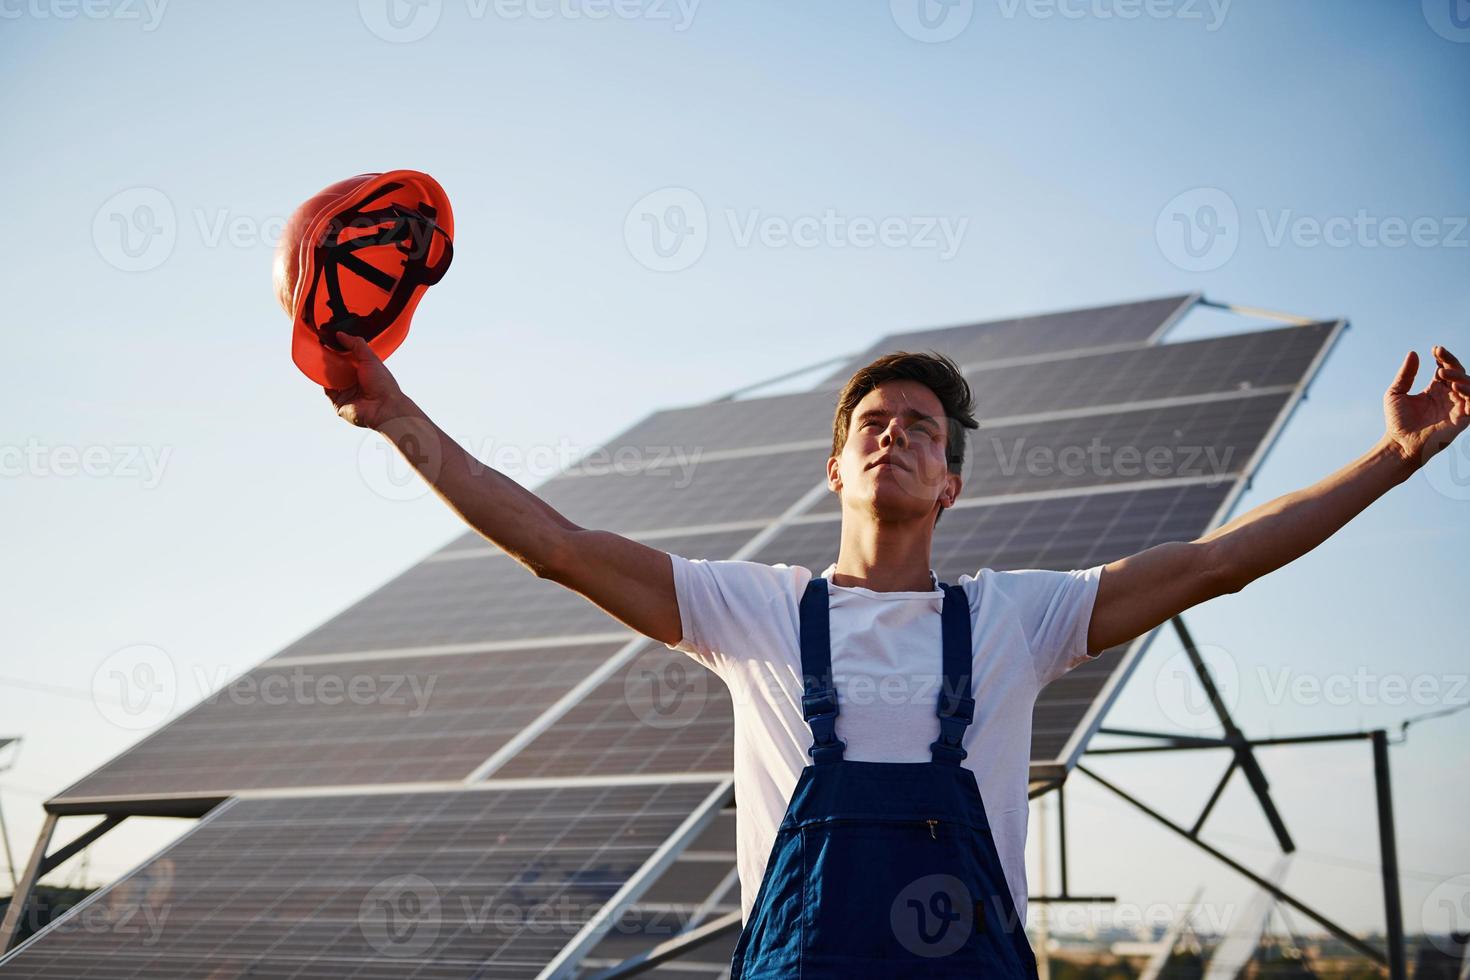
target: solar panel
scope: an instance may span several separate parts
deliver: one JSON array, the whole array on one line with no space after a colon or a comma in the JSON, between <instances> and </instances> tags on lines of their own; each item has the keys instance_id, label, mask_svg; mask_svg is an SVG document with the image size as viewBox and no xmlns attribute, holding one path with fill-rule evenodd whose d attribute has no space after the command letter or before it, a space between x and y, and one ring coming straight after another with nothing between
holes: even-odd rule
<instances>
[{"instance_id":1,"label":"solar panel","mask_svg":"<svg viewBox=\"0 0 1470 980\"><path fill-rule=\"evenodd\" d=\"M55 803L74 809L182 794L219 797L247 789L462 780L624 644L619 641L510 649L452 655L262 665L239 678L136 747L59 794Z\"/></svg>"},{"instance_id":2,"label":"solar panel","mask_svg":"<svg viewBox=\"0 0 1470 980\"><path fill-rule=\"evenodd\" d=\"M721 680L683 653L654 644L582 699L572 710L495 772L497 778L730 771L733 767L733 713L729 691Z\"/></svg>"},{"instance_id":3,"label":"solar panel","mask_svg":"<svg viewBox=\"0 0 1470 980\"><path fill-rule=\"evenodd\" d=\"M436 683L422 710L296 698L275 706L227 694L189 712L48 803L53 812L181 812L180 799L199 807L248 789L199 829L209 848L191 849L192 834L161 859L191 891L186 928L154 960L82 935L34 943L16 962L72 957L48 975L111 976L87 957L144 975L169 976L202 955L225 976L465 976L470 960L499 953L469 942L467 958L383 967L346 933L333 896L362 884L321 878L352 851L359 825L382 854L440 811L378 812L391 798L443 798L465 828L515 819L509 810L479 812L487 786L541 792L515 799L547 819L505 832L532 845L496 850L500 880L480 883L492 893L517 875L533 874L560 845L542 835L559 823L574 847L603 832L599 847L614 847L617 828L586 822L601 798L564 795L546 812L549 784L601 779L671 789L728 774L732 761L730 699L723 684L684 655L637 636L579 596L535 576L474 533L467 533L285 649L237 683L258 689L268 678L394 676ZM1325 323L1163 346L1156 341L1195 297L1173 298L888 337L859 357L890 349L940 349L967 366L984 422L971 438L964 494L936 529L932 564L949 580L982 568L1083 568L1162 542L1194 538L1221 520L1342 325ZM620 531L684 557L748 559L823 568L836 558L840 527L835 497L821 492L835 390L830 378L811 392L655 412L609 443L576 472L556 476L534 492L578 524ZM1044 690L1034 713L1032 779L1065 773L1142 651L1137 643L1079 667ZM1094 440L1117 447L1171 452L1162 472L1037 467L1024 454L1040 448L1058 465L1063 449L1087 449ZM653 915L666 905L690 917L692 896L719 886L714 867L679 864L634 912L633 936L648 939ZM246 889L237 900L212 878L239 846L250 852L292 918L284 932L271 902ZM490 975L515 975L548 952L518 934ZM210 837L231 812L251 818L236 837ZM393 791L323 795L327 787L372 786ZM273 838L254 817L277 805ZM264 925L280 942L259 945ZM729 872L728 855L705 863ZM1193 471L1179 454L1196 447ZM434 784L409 794L398 783ZM449 832L479 842L476 829ZM411 856L434 867L433 851Z\"/></svg>"},{"instance_id":4,"label":"solar panel","mask_svg":"<svg viewBox=\"0 0 1470 980\"><path fill-rule=\"evenodd\" d=\"M1332 332L1333 324L1315 324L1084 356L1052 357L1023 365L980 366L967 372L980 421L1075 409L1122 405L1146 401L1295 386Z\"/></svg>"},{"instance_id":5,"label":"solar panel","mask_svg":"<svg viewBox=\"0 0 1470 980\"><path fill-rule=\"evenodd\" d=\"M697 449L706 453L811 441L830 443L832 416L835 406L835 393L831 389L741 400L713 402L656 412L587 457L595 461L616 460L618 450L626 446L624 458L633 459L632 450L655 451L664 447L689 453Z\"/></svg>"},{"instance_id":6,"label":"solar panel","mask_svg":"<svg viewBox=\"0 0 1470 980\"><path fill-rule=\"evenodd\" d=\"M523 566L493 548L478 548L473 555L452 560L428 561L413 567L327 623L286 647L277 658L289 658L455 644L501 642L560 636L576 636L626 631L626 627L580 596L548 580L536 578ZM666 537L650 542L666 550L675 546L698 549L726 558L755 532L736 531Z\"/></svg>"},{"instance_id":7,"label":"solar panel","mask_svg":"<svg viewBox=\"0 0 1470 980\"><path fill-rule=\"evenodd\" d=\"M4 961L0 974L9 977L102 980L187 978L401 978L536 977L645 866L678 829L713 819L725 796L719 783L686 781L651 784L469 789L462 791L241 799L228 802L164 852L122 880L102 890Z\"/></svg>"},{"instance_id":8,"label":"solar panel","mask_svg":"<svg viewBox=\"0 0 1470 980\"><path fill-rule=\"evenodd\" d=\"M556 477L536 490L538 496L576 524L618 531L634 531L740 521L775 519L825 476L825 453L808 448L728 459L690 460L681 465L660 466L629 473L612 472L598 475Z\"/></svg>"},{"instance_id":9,"label":"solar panel","mask_svg":"<svg viewBox=\"0 0 1470 980\"><path fill-rule=\"evenodd\" d=\"M889 335L876 342L824 379L824 384L844 382L853 370L883 354L896 350L939 350L963 366L999 359L1125 345L1140 345L1154 341L1198 301L1197 294L1098 307L1071 310L943 328L912 331Z\"/></svg>"}]
</instances>

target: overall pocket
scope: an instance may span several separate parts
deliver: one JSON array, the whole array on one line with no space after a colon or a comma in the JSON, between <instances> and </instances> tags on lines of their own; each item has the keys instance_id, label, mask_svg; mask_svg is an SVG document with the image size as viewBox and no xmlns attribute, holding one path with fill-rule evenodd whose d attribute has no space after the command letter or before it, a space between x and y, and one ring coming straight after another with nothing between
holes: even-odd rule
<instances>
[{"instance_id":1,"label":"overall pocket","mask_svg":"<svg viewBox=\"0 0 1470 980\"><path fill-rule=\"evenodd\" d=\"M927 974L936 975L949 965L960 964L985 976L1012 977L1016 968L1014 949L992 932L988 875L980 865L975 835L987 832L949 819L836 818L803 826L805 957L815 964L883 960L925 964Z\"/></svg>"}]
</instances>

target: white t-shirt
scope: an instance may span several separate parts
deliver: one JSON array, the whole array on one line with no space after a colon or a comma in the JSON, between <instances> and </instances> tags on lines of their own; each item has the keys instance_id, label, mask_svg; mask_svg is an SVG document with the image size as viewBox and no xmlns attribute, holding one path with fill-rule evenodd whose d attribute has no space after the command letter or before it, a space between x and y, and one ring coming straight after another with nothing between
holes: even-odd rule
<instances>
[{"instance_id":1,"label":"white t-shirt","mask_svg":"<svg viewBox=\"0 0 1470 980\"><path fill-rule=\"evenodd\" d=\"M737 812L737 856L743 921L749 919L775 836L802 769L810 763L811 732L801 712L802 681L798 603L813 573L805 567L744 561L691 560L672 555L683 634L680 643L668 647L685 652L724 679L734 703L734 769ZM966 766L974 771L1009 887L1023 922L1028 904L1024 862L1029 809L1028 784L1032 713L1037 694L1045 685L1088 659L1086 637L1102 565L1066 572L1041 570L997 571L985 568L956 580L968 596L972 621L974 722L965 729ZM839 703L836 736L846 741L845 760L918 763L931 759L929 744L938 738L937 700L942 678L941 612L943 592L883 592L831 584L835 563L821 573L828 579L832 670Z\"/></svg>"}]
</instances>

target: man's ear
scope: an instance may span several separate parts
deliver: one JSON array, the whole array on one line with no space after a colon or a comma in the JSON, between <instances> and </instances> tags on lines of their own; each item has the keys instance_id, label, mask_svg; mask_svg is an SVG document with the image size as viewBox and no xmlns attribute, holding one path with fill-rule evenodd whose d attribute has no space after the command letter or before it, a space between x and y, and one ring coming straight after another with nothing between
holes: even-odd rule
<instances>
[{"instance_id":1,"label":"man's ear","mask_svg":"<svg viewBox=\"0 0 1470 980\"><path fill-rule=\"evenodd\" d=\"M942 494L940 500L942 505L947 509L953 507L960 494L963 484L962 478L956 474L949 474L946 479L948 493Z\"/></svg>"},{"instance_id":2,"label":"man's ear","mask_svg":"<svg viewBox=\"0 0 1470 980\"><path fill-rule=\"evenodd\" d=\"M840 468L838 458L834 456L828 458L827 469L827 481L829 489L840 494L841 488Z\"/></svg>"}]
</instances>

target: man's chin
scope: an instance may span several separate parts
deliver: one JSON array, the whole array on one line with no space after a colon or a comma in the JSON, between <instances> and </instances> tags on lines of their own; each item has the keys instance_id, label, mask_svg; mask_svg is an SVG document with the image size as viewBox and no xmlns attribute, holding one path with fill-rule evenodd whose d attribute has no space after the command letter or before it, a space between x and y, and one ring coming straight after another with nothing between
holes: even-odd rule
<instances>
[{"instance_id":1,"label":"man's chin","mask_svg":"<svg viewBox=\"0 0 1470 980\"><path fill-rule=\"evenodd\" d=\"M844 502L844 509L852 508L865 517L884 523L899 523L932 519L934 502L893 489L850 503Z\"/></svg>"}]
</instances>

